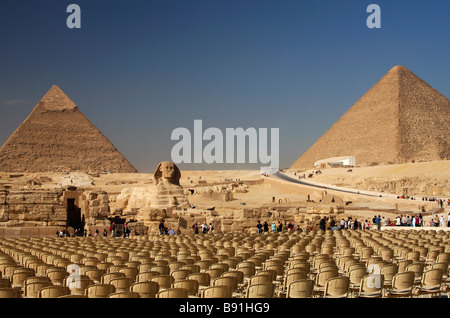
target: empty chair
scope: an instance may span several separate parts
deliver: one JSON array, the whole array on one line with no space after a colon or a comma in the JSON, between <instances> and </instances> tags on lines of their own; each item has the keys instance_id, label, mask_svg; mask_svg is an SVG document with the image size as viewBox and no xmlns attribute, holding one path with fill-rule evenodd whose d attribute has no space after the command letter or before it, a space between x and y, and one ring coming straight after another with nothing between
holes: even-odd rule
<instances>
[{"instance_id":1,"label":"empty chair","mask_svg":"<svg viewBox=\"0 0 450 318\"><path fill-rule=\"evenodd\" d=\"M38 298L57 298L61 296L70 295L71 293L70 289L68 287L59 285L57 286L50 286L44 287L40 289L38 294Z\"/></svg>"},{"instance_id":2,"label":"empty chair","mask_svg":"<svg viewBox=\"0 0 450 318\"><path fill-rule=\"evenodd\" d=\"M70 295L66 295L57 297L58 298L89 298L85 295L79 294L68 294Z\"/></svg>"},{"instance_id":3,"label":"empty chair","mask_svg":"<svg viewBox=\"0 0 450 318\"><path fill-rule=\"evenodd\" d=\"M260 283L249 285L247 289L246 298L274 298L275 286L272 282L266 282L264 283Z\"/></svg>"},{"instance_id":4,"label":"empty chair","mask_svg":"<svg viewBox=\"0 0 450 318\"><path fill-rule=\"evenodd\" d=\"M90 279L94 281L94 283L100 283L103 275L105 274L105 271L100 269L90 269L85 272L85 275L89 277Z\"/></svg>"},{"instance_id":5,"label":"empty chair","mask_svg":"<svg viewBox=\"0 0 450 318\"><path fill-rule=\"evenodd\" d=\"M88 297L89 298L108 298L109 295L116 292L114 286L110 284L93 284L95 285L91 285L86 288L85 293Z\"/></svg>"},{"instance_id":6,"label":"empty chair","mask_svg":"<svg viewBox=\"0 0 450 318\"><path fill-rule=\"evenodd\" d=\"M57 267L51 267L53 268L48 268L46 271L46 276L49 277L54 285L62 285L64 281L65 278L69 275L66 269L65 268Z\"/></svg>"},{"instance_id":7,"label":"empty chair","mask_svg":"<svg viewBox=\"0 0 450 318\"><path fill-rule=\"evenodd\" d=\"M158 298L188 298L188 290L183 288L169 288L158 292L157 297Z\"/></svg>"},{"instance_id":8,"label":"empty chair","mask_svg":"<svg viewBox=\"0 0 450 318\"><path fill-rule=\"evenodd\" d=\"M142 298L155 298L157 294L159 291L159 286L157 282L148 281L145 281L141 282L137 282L131 285L130 290L131 291L139 293L141 299Z\"/></svg>"},{"instance_id":9,"label":"empty chair","mask_svg":"<svg viewBox=\"0 0 450 318\"><path fill-rule=\"evenodd\" d=\"M86 276L78 275L71 276L66 279L65 284L71 291L72 294L80 294L84 295L86 290L89 286L94 284L94 282Z\"/></svg>"},{"instance_id":10,"label":"empty chair","mask_svg":"<svg viewBox=\"0 0 450 318\"><path fill-rule=\"evenodd\" d=\"M191 264L187 264L189 265L184 265L179 269L186 269L191 271L191 273L199 273L200 271L201 270L199 265Z\"/></svg>"},{"instance_id":11,"label":"empty chair","mask_svg":"<svg viewBox=\"0 0 450 318\"><path fill-rule=\"evenodd\" d=\"M440 297L441 296L442 278L443 274L441 268L434 268L436 269L431 269L424 272L419 287L415 290L415 294L419 296L428 295L432 295L436 294Z\"/></svg>"},{"instance_id":12,"label":"empty chair","mask_svg":"<svg viewBox=\"0 0 450 318\"><path fill-rule=\"evenodd\" d=\"M160 275L160 273L156 271L146 271L138 274L136 278L136 282L139 282L150 281L152 277Z\"/></svg>"},{"instance_id":13,"label":"empty chair","mask_svg":"<svg viewBox=\"0 0 450 318\"><path fill-rule=\"evenodd\" d=\"M361 281L359 291L357 297L362 298L382 298L383 296L384 276L380 274L371 274L364 276Z\"/></svg>"},{"instance_id":14,"label":"empty chair","mask_svg":"<svg viewBox=\"0 0 450 318\"><path fill-rule=\"evenodd\" d=\"M123 277L127 277L125 275L125 273L118 272L114 272L112 273L106 273L102 275L100 279L100 283L105 284L109 284L112 279Z\"/></svg>"},{"instance_id":15,"label":"empty chair","mask_svg":"<svg viewBox=\"0 0 450 318\"><path fill-rule=\"evenodd\" d=\"M398 273L398 265L393 263L389 263L391 264L387 264L380 267L379 272L381 274L384 276L384 284L387 286L391 285L394 275Z\"/></svg>"},{"instance_id":16,"label":"empty chair","mask_svg":"<svg viewBox=\"0 0 450 318\"><path fill-rule=\"evenodd\" d=\"M243 283L244 281L244 277L242 272L241 271L237 271L231 270L233 271L228 271L222 274L222 277L235 277L237 280L238 285Z\"/></svg>"},{"instance_id":17,"label":"empty chair","mask_svg":"<svg viewBox=\"0 0 450 318\"><path fill-rule=\"evenodd\" d=\"M225 272L223 268L208 268L210 269L206 269L204 272L209 274L210 275L210 279L212 280L218 277L219 277Z\"/></svg>"},{"instance_id":18,"label":"empty chair","mask_svg":"<svg viewBox=\"0 0 450 318\"><path fill-rule=\"evenodd\" d=\"M316 277L314 289L316 293L320 293L323 292L325 285L327 280L331 278L336 277L338 276L338 272L337 269L331 269L333 270L329 270L323 271L318 273Z\"/></svg>"},{"instance_id":19,"label":"empty chair","mask_svg":"<svg viewBox=\"0 0 450 318\"><path fill-rule=\"evenodd\" d=\"M175 288L183 288L187 290L188 292L188 296L191 297L198 297L199 293L199 284L197 280L187 279L183 280L179 280L174 282L172 287Z\"/></svg>"},{"instance_id":20,"label":"empty chair","mask_svg":"<svg viewBox=\"0 0 450 318\"><path fill-rule=\"evenodd\" d=\"M237 290L238 286L238 278L233 276L223 276L215 279L213 281L212 285L215 286L219 285L228 286L230 287L232 293L233 293Z\"/></svg>"},{"instance_id":21,"label":"empty chair","mask_svg":"<svg viewBox=\"0 0 450 318\"><path fill-rule=\"evenodd\" d=\"M118 292L122 292L131 290L130 289L130 287L134 282L131 278L127 277L120 277L118 278L114 278L109 281L109 284L113 285L115 287L115 291Z\"/></svg>"},{"instance_id":22,"label":"empty chair","mask_svg":"<svg viewBox=\"0 0 450 318\"><path fill-rule=\"evenodd\" d=\"M202 272L200 273L195 273L191 274L186 278L189 279L193 279L198 281L200 287L206 287L210 286L211 278L209 274L207 273Z\"/></svg>"},{"instance_id":23,"label":"empty chair","mask_svg":"<svg viewBox=\"0 0 450 318\"><path fill-rule=\"evenodd\" d=\"M124 273L126 277L128 277L132 279L133 280L135 280L137 275L139 274L139 270L137 268L133 267L124 267L119 270L120 273Z\"/></svg>"},{"instance_id":24,"label":"empty chair","mask_svg":"<svg viewBox=\"0 0 450 318\"><path fill-rule=\"evenodd\" d=\"M282 292L287 292L287 289L290 284L295 281L304 280L308 279L307 278L307 274L305 272L301 271L296 273L287 274L284 278L282 289Z\"/></svg>"},{"instance_id":25,"label":"empty chair","mask_svg":"<svg viewBox=\"0 0 450 318\"><path fill-rule=\"evenodd\" d=\"M27 283L24 289L24 297L27 298L38 298L39 296L39 292L42 288L50 286L53 284L49 281L42 280L44 281L38 281Z\"/></svg>"},{"instance_id":26,"label":"empty chair","mask_svg":"<svg viewBox=\"0 0 450 318\"><path fill-rule=\"evenodd\" d=\"M288 286L287 289L286 294L286 298L311 298L313 294L314 288L314 280L304 279L303 280L299 280L291 282Z\"/></svg>"},{"instance_id":27,"label":"empty chair","mask_svg":"<svg viewBox=\"0 0 450 318\"><path fill-rule=\"evenodd\" d=\"M268 282L272 283L273 281L272 276L267 274L263 275L255 275L251 277L250 278L248 284L255 284L259 283Z\"/></svg>"},{"instance_id":28,"label":"empty chair","mask_svg":"<svg viewBox=\"0 0 450 318\"><path fill-rule=\"evenodd\" d=\"M349 292L356 292L360 289L361 280L367 275L367 271L365 267L356 267L354 268L349 270L348 275L350 287L349 285Z\"/></svg>"},{"instance_id":29,"label":"empty chair","mask_svg":"<svg viewBox=\"0 0 450 318\"><path fill-rule=\"evenodd\" d=\"M402 260L397 263L398 267L398 273L400 273L406 271L407 271L407 266L413 263L413 261L411 260Z\"/></svg>"},{"instance_id":30,"label":"empty chair","mask_svg":"<svg viewBox=\"0 0 450 318\"><path fill-rule=\"evenodd\" d=\"M231 298L232 296L232 292L229 286L221 285L215 285L217 286L213 286L205 288L202 292L202 298Z\"/></svg>"},{"instance_id":31,"label":"empty chair","mask_svg":"<svg viewBox=\"0 0 450 318\"><path fill-rule=\"evenodd\" d=\"M156 282L158 283L160 292L162 290L171 288L171 287L174 282L174 278L170 275L158 275L151 278L151 281Z\"/></svg>"},{"instance_id":32,"label":"empty chair","mask_svg":"<svg viewBox=\"0 0 450 318\"><path fill-rule=\"evenodd\" d=\"M10 278L11 282L11 286L14 288L22 288L24 282L27 278L35 276L34 271L35 270L29 269L24 269L26 268L22 269L15 270Z\"/></svg>"},{"instance_id":33,"label":"empty chair","mask_svg":"<svg viewBox=\"0 0 450 318\"><path fill-rule=\"evenodd\" d=\"M348 277L342 276L338 276L340 277L335 277L328 279L325 285L324 292L323 296L325 297L323 298L347 298L349 290L350 282Z\"/></svg>"},{"instance_id":34,"label":"empty chair","mask_svg":"<svg viewBox=\"0 0 450 318\"><path fill-rule=\"evenodd\" d=\"M0 298L22 298L22 295L20 290L16 288L0 288Z\"/></svg>"},{"instance_id":35,"label":"empty chair","mask_svg":"<svg viewBox=\"0 0 450 318\"><path fill-rule=\"evenodd\" d=\"M414 272L414 283L416 284L420 283L424 270L425 266L425 263L419 262L415 262L409 265L408 264L406 271L410 271Z\"/></svg>"},{"instance_id":36,"label":"empty chair","mask_svg":"<svg viewBox=\"0 0 450 318\"><path fill-rule=\"evenodd\" d=\"M179 270L174 270L171 274L172 278L173 276L175 281L181 280L185 280L192 272L190 270L186 269L177 269Z\"/></svg>"},{"instance_id":37,"label":"empty chair","mask_svg":"<svg viewBox=\"0 0 450 318\"><path fill-rule=\"evenodd\" d=\"M412 290L413 292L414 280L415 276L414 272L407 271L402 273L397 273L394 277L392 281L392 287L390 291L385 295L389 298L406 297L412 297L413 295Z\"/></svg>"},{"instance_id":38,"label":"empty chair","mask_svg":"<svg viewBox=\"0 0 450 318\"><path fill-rule=\"evenodd\" d=\"M140 294L136 292L130 291L124 291L120 292L116 292L109 295L108 298L140 298Z\"/></svg>"},{"instance_id":39,"label":"empty chair","mask_svg":"<svg viewBox=\"0 0 450 318\"><path fill-rule=\"evenodd\" d=\"M11 286L11 281L7 278L0 278L0 288L10 288Z\"/></svg>"},{"instance_id":40,"label":"empty chair","mask_svg":"<svg viewBox=\"0 0 450 318\"><path fill-rule=\"evenodd\" d=\"M450 253L448 252L444 253L439 253L436 258L436 262L444 262L449 263L450 261Z\"/></svg>"}]
</instances>

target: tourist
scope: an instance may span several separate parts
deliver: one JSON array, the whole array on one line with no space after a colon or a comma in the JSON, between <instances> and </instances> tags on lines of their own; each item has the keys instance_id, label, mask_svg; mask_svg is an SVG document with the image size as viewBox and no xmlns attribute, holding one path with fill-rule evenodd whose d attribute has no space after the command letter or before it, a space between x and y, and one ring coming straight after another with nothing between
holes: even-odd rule
<instances>
[{"instance_id":1,"label":"tourist","mask_svg":"<svg viewBox=\"0 0 450 318\"><path fill-rule=\"evenodd\" d=\"M276 230L276 225L274 220L271 226L272 233L273 232L277 231Z\"/></svg>"},{"instance_id":2,"label":"tourist","mask_svg":"<svg viewBox=\"0 0 450 318\"><path fill-rule=\"evenodd\" d=\"M108 230L104 229L103 236L106 237L107 235L107 231Z\"/></svg>"},{"instance_id":3,"label":"tourist","mask_svg":"<svg viewBox=\"0 0 450 318\"><path fill-rule=\"evenodd\" d=\"M450 227L450 214L449 212L448 217L447 227Z\"/></svg>"},{"instance_id":4,"label":"tourist","mask_svg":"<svg viewBox=\"0 0 450 318\"><path fill-rule=\"evenodd\" d=\"M444 218L442 214L439 218L440 227L444 227Z\"/></svg>"},{"instance_id":5,"label":"tourist","mask_svg":"<svg viewBox=\"0 0 450 318\"><path fill-rule=\"evenodd\" d=\"M257 233L259 234L262 234L263 232L263 226L258 219L257 223L257 227L256 225L257 229Z\"/></svg>"},{"instance_id":6,"label":"tourist","mask_svg":"<svg viewBox=\"0 0 450 318\"><path fill-rule=\"evenodd\" d=\"M159 234L162 235L164 234L165 226L164 224L165 220L163 219L161 219L158 229L159 229Z\"/></svg>"},{"instance_id":7,"label":"tourist","mask_svg":"<svg viewBox=\"0 0 450 318\"><path fill-rule=\"evenodd\" d=\"M320 230L325 231L326 229L326 219L324 216L320 221L319 225L320 229Z\"/></svg>"},{"instance_id":8,"label":"tourist","mask_svg":"<svg viewBox=\"0 0 450 318\"><path fill-rule=\"evenodd\" d=\"M269 230L269 226L266 220L263 225L263 228L264 232L268 232Z\"/></svg>"},{"instance_id":9,"label":"tourist","mask_svg":"<svg viewBox=\"0 0 450 318\"><path fill-rule=\"evenodd\" d=\"M210 223L208 230L209 233L212 234L214 229L214 226L213 228L212 223Z\"/></svg>"},{"instance_id":10,"label":"tourist","mask_svg":"<svg viewBox=\"0 0 450 318\"><path fill-rule=\"evenodd\" d=\"M381 227L381 218L379 214L375 219L375 222L373 223L377 224L377 227L379 231Z\"/></svg>"},{"instance_id":11,"label":"tourist","mask_svg":"<svg viewBox=\"0 0 450 318\"><path fill-rule=\"evenodd\" d=\"M168 234L170 235L174 235L175 233L174 228L172 228L170 229Z\"/></svg>"},{"instance_id":12,"label":"tourist","mask_svg":"<svg viewBox=\"0 0 450 318\"><path fill-rule=\"evenodd\" d=\"M279 232L283 232L282 231L283 226L281 221L279 221L278 227L277 231Z\"/></svg>"}]
</instances>

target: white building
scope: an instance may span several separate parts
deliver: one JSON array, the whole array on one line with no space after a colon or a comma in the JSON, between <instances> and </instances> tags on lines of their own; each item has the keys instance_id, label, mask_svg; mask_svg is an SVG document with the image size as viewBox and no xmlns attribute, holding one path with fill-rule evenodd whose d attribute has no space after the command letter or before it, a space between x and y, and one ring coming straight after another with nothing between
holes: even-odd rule
<instances>
[{"instance_id":1,"label":"white building","mask_svg":"<svg viewBox=\"0 0 450 318\"><path fill-rule=\"evenodd\" d=\"M353 167L356 165L356 161L354 157L352 156L349 156L345 157L337 157L319 160L315 162L314 166L317 167L322 168L327 166L336 167L342 166L343 167Z\"/></svg>"}]
</instances>

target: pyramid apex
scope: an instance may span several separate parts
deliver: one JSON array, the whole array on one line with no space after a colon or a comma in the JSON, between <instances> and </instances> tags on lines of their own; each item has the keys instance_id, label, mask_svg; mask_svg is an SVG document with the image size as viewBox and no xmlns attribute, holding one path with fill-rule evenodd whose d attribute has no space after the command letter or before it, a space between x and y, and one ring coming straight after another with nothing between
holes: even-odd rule
<instances>
[{"instance_id":1,"label":"pyramid apex","mask_svg":"<svg viewBox=\"0 0 450 318\"><path fill-rule=\"evenodd\" d=\"M52 111L62 111L69 110L73 111L77 110L77 106L57 85L53 85L38 104L46 109Z\"/></svg>"}]
</instances>

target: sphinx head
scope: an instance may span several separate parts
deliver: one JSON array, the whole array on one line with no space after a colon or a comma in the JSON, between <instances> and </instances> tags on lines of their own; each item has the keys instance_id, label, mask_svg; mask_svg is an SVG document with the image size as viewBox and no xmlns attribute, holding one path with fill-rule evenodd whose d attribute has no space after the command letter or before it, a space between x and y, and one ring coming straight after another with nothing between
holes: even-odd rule
<instances>
[{"instance_id":1,"label":"sphinx head","mask_svg":"<svg viewBox=\"0 0 450 318\"><path fill-rule=\"evenodd\" d=\"M173 162L165 161L166 162L161 162L155 172L154 177L157 185L161 182L168 184L180 185L179 181L181 177L181 174L179 169Z\"/></svg>"}]
</instances>

